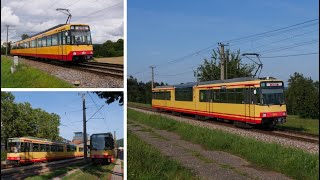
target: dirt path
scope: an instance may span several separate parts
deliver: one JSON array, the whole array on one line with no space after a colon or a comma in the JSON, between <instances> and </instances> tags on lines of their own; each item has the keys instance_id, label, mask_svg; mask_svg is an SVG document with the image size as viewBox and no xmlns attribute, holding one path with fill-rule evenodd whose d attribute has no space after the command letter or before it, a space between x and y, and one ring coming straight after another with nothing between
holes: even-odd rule
<instances>
[{"instance_id":1,"label":"dirt path","mask_svg":"<svg viewBox=\"0 0 320 180\"><path fill-rule=\"evenodd\" d=\"M289 178L279 173L274 172L255 167L245 160L231 154L219 151L209 151L204 149L200 146L181 139L180 136L174 133L163 130L157 130L145 125L129 119L127 120L131 122L128 125L128 130L137 135L141 139L156 148L165 155L177 161L189 169L191 169L194 174L202 179L289 179Z\"/></svg>"},{"instance_id":2,"label":"dirt path","mask_svg":"<svg viewBox=\"0 0 320 180\"><path fill-rule=\"evenodd\" d=\"M111 173L112 173L111 178L111 180L122 180L123 178L123 173L121 167L121 162L118 158L113 169Z\"/></svg>"}]
</instances>

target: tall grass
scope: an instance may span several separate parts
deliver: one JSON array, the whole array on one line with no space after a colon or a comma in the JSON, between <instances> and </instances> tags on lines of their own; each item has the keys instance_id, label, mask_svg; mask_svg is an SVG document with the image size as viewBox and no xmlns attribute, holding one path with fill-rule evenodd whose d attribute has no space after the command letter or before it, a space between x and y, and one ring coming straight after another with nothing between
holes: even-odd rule
<instances>
[{"instance_id":1,"label":"tall grass","mask_svg":"<svg viewBox=\"0 0 320 180\"><path fill-rule=\"evenodd\" d=\"M287 122L281 125L276 125L281 129L286 129L298 131L312 134L319 135L319 119L307 119L301 118L298 116L293 115L289 115L287 118Z\"/></svg>"},{"instance_id":2,"label":"tall grass","mask_svg":"<svg viewBox=\"0 0 320 180\"><path fill-rule=\"evenodd\" d=\"M11 70L10 69L12 65L12 60L9 59L3 56L1 56L1 87L4 88L67 88L74 87L73 85L65 81L54 76L48 74L37 69L24 64L19 64L17 67L17 71L13 74L11 74Z\"/></svg>"},{"instance_id":3,"label":"tall grass","mask_svg":"<svg viewBox=\"0 0 320 180\"><path fill-rule=\"evenodd\" d=\"M127 179L169 179L167 180L176 179L196 179L189 170L186 169L176 162L171 160L164 156L157 150L148 144L142 141L136 136L129 131L127 136L128 138L127 142L128 152L127 173L128 171Z\"/></svg>"},{"instance_id":4,"label":"tall grass","mask_svg":"<svg viewBox=\"0 0 320 180\"><path fill-rule=\"evenodd\" d=\"M142 123L158 129L163 129L177 133L184 139L200 145L209 150L215 150L224 151L244 158L255 165L260 167L279 172L296 179L319 179L319 154L312 154L296 149L281 146L280 144L269 143L258 141L252 138L248 138L218 130L214 130L191 125L186 123L179 122L168 118L157 115L151 115L128 109L128 119Z\"/></svg>"}]
</instances>

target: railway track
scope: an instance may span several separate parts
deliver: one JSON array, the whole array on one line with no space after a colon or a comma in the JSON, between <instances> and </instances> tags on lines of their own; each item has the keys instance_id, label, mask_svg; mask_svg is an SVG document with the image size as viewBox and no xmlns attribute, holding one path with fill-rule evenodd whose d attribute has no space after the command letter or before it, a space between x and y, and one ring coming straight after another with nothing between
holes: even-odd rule
<instances>
[{"instance_id":1,"label":"railway track","mask_svg":"<svg viewBox=\"0 0 320 180\"><path fill-rule=\"evenodd\" d=\"M33 59L35 58L22 57L25 59L30 60L34 60L38 62L45 63L58 66L74 69L82 71L88 72L105 76L110 76L119 78L123 78L123 74L124 66L120 64L105 63L93 62L87 62L72 64L74 63L67 63L60 61L52 61Z\"/></svg>"},{"instance_id":2,"label":"railway track","mask_svg":"<svg viewBox=\"0 0 320 180\"><path fill-rule=\"evenodd\" d=\"M252 128L246 130L251 131L272 136L280 137L299 141L312 143L319 144L319 136L311 134L304 133L292 131L287 131L283 129L281 130L276 130L278 129L272 130L268 130L262 129ZM236 127L232 124L224 122L216 121L212 119L204 120L198 120L193 117L187 115L181 114L179 115L183 117L184 118L191 119L195 121L199 121L203 123L209 123L236 129L238 129L238 127ZM150 107L146 107L134 105L128 105L128 107L129 107L150 111L157 112L159 112ZM172 115L172 113L167 111L160 112L173 117L176 115Z\"/></svg>"},{"instance_id":3,"label":"railway track","mask_svg":"<svg viewBox=\"0 0 320 180\"><path fill-rule=\"evenodd\" d=\"M6 169L1 169L1 179L7 179L5 180L16 179L24 179L30 176L34 176L60 168L68 166L83 161L83 157L79 158L76 158L58 161L56 161L45 163L31 165L18 167L13 167Z\"/></svg>"}]
</instances>

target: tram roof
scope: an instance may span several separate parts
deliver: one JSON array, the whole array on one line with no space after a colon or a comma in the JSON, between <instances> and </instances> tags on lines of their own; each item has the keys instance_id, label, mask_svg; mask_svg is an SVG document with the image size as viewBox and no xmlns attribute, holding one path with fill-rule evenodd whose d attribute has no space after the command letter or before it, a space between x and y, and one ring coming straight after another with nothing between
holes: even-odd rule
<instances>
[{"instance_id":1,"label":"tram roof","mask_svg":"<svg viewBox=\"0 0 320 180\"><path fill-rule=\"evenodd\" d=\"M154 88L185 88L192 87L196 85L200 85L215 84L224 83L241 82L247 81L264 80L268 79L272 80L276 78L270 77L255 78L249 77L242 77L240 78L236 78L224 80L215 80L211 81L197 82L188 82L186 83L173 85L157 86Z\"/></svg>"}]
</instances>

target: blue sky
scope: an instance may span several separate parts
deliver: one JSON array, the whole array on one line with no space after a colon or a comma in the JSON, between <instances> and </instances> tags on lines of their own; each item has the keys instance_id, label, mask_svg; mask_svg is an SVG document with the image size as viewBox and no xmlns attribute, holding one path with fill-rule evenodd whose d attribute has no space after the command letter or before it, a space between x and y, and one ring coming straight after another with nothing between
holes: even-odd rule
<instances>
[{"instance_id":1,"label":"blue sky","mask_svg":"<svg viewBox=\"0 0 320 180\"><path fill-rule=\"evenodd\" d=\"M62 125L60 127L60 135L68 140L72 140L73 136L73 132L79 131L83 131L82 121L83 117L82 110L82 99L78 92L12 92L15 97L15 102L29 102L33 108L40 108L50 113L55 113L59 115L61 119L60 121ZM87 132L90 135L94 133L112 132L116 131L116 138L119 139L124 137L124 115L123 106L119 106L116 102L109 105L105 103L104 99L100 99L96 94L90 93L90 96L87 92L86 97L86 105L87 109L86 114L88 120L103 104L102 109L91 119L87 123Z\"/></svg>"},{"instance_id":2,"label":"blue sky","mask_svg":"<svg viewBox=\"0 0 320 180\"><path fill-rule=\"evenodd\" d=\"M134 75L138 80L147 81L151 80L151 71L149 67L151 65L166 64L155 68L155 80L159 82L162 81L170 84L177 83L195 81L192 70L196 69L197 65L202 63L204 58L210 58L210 51L197 54L178 63L168 65L166 62L168 62L212 45L213 48L217 48L217 42L226 41L232 39L255 34L275 29L318 18L319 14L319 2L315 0L304 1L292 0L285 0L279 1L275 0L265 1L261 0L225 1L167 1L169 0L157 1L138 0L134 1L128 1L128 31L128 75ZM319 23L313 25L267 38L249 41L240 44L232 43L228 46L231 50L235 50L239 49L243 51L248 50L251 52L261 52L261 56L274 56L318 52L319 46L319 28ZM314 55L280 58L262 59L263 65L261 76L272 76L287 81L290 76L295 72L303 73L306 76L310 76L315 80L319 80L319 53ZM264 51L310 41L317 41L307 45L275 52L262 52ZM244 59L243 63L251 63L249 59ZM250 50L250 48L254 48L262 45L262 47ZM280 40L284 40L277 43L272 43ZM273 44L263 46L268 43Z\"/></svg>"}]
</instances>

